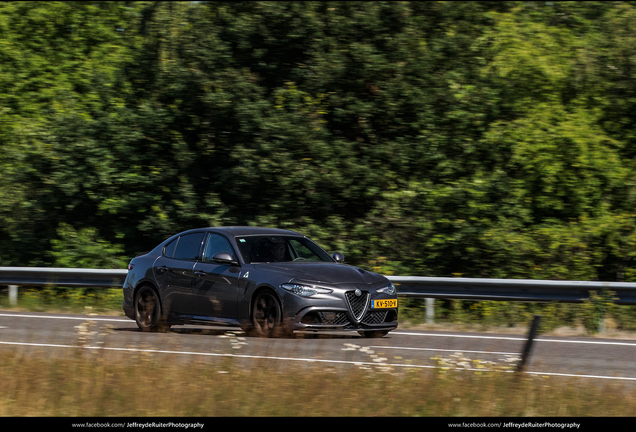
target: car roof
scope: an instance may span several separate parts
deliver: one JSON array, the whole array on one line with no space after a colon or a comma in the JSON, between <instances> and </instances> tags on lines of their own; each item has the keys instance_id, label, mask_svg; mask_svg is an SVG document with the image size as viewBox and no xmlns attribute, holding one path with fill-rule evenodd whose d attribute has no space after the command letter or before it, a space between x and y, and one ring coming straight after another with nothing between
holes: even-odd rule
<instances>
[{"instance_id":1,"label":"car roof","mask_svg":"<svg viewBox=\"0 0 636 432\"><path fill-rule=\"evenodd\" d=\"M230 226L228 227L209 227L204 229L207 230L219 232L235 237L237 236L260 235L298 235L302 236L303 235L294 231L275 228L252 227L248 226Z\"/></svg>"}]
</instances>

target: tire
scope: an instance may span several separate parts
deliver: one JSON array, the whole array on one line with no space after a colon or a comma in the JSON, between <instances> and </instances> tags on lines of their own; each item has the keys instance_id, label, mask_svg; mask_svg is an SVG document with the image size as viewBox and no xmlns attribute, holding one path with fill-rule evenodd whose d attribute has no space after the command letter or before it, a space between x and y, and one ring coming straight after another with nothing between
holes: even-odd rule
<instances>
[{"instance_id":1,"label":"tire","mask_svg":"<svg viewBox=\"0 0 636 432\"><path fill-rule=\"evenodd\" d=\"M251 318L251 325L247 334L260 337L277 337L286 336L292 333L286 327L283 322L283 317L282 308L276 296L270 290L260 291L256 297L253 304Z\"/></svg>"},{"instance_id":2,"label":"tire","mask_svg":"<svg viewBox=\"0 0 636 432\"><path fill-rule=\"evenodd\" d=\"M134 304L135 320L138 326L142 331L151 332L165 332L171 327L163 319L161 303L158 295L152 287L145 285L140 288L136 294Z\"/></svg>"},{"instance_id":3,"label":"tire","mask_svg":"<svg viewBox=\"0 0 636 432\"><path fill-rule=\"evenodd\" d=\"M358 333L362 336L366 338L379 338L383 337L389 333L389 331L359 331Z\"/></svg>"}]
</instances>

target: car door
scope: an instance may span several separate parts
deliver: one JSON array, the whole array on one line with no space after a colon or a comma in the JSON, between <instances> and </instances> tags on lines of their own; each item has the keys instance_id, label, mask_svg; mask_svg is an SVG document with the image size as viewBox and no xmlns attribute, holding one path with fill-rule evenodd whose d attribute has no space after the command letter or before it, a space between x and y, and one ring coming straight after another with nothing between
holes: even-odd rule
<instances>
[{"instance_id":1,"label":"car door","mask_svg":"<svg viewBox=\"0 0 636 432\"><path fill-rule=\"evenodd\" d=\"M183 234L165 247L161 257L156 260L153 266L154 274L162 294L164 306L167 312L186 314L193 314L193 296L192 281L194 274L194 265L200 257L202 244L205 237L205 232Z\"/></svg>"},{"instance_id":2,"label":"car door","mask_svg":"<svg viewBox=\"0 0 636 432\"><path fill-rule=\"evenodd\" d=\"M224 252L229 254L236 263L236 254L228 240L222 235L214 233L209 233L205 245L202 258L194 267L193 291L194 295L194 307L195 315L220 318L237 318L237 303L239 295L239 283L240 267L236 264L212 262L212 258L218 253Z\"/></svg>"}]
</instances>

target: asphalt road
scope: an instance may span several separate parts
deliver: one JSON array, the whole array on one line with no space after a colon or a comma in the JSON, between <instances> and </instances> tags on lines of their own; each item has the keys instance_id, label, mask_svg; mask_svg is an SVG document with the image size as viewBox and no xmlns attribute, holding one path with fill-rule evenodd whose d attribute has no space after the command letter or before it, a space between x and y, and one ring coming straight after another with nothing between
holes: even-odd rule
<instances>
[{"instance_id":1,"label":"asphalt road","mask_svg":"<svg viewBox=\"0 0 636 432\"><path fill-rule=\"evenodd\" d=\"M211 361L232 357L248 366L255 361L282 368L321 364L330 367L350 366L376 368L437 368L442 366L439 357L452 367L479 370L509 366L512 370L520 357L526 342L526 335L404 330L399 329L380 339L366 339L353 332L321 333L297 333L293 338L267 339L245 336L239 329L197 326L176 326L166 333L144 333L138 330L134 322L122 317L0 311L0 350L13 349L35 355L55 356L68 354L79 348L84 352L111 356L114 361L127 361L135 354L145 353L172 358L176 361ZM560 337L538 336L535 341L525 373L547 376L575 376L588 379L630 383L636 383L636 341L629 340L577 337Z\"/></svg>"}]
</instances>

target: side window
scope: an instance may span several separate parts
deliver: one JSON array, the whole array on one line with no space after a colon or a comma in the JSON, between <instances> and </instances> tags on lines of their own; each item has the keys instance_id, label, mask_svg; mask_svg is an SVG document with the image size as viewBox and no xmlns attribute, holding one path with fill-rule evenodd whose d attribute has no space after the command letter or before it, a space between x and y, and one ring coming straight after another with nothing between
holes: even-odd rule
<instances>
[{"instance_id":1,"label":"side window","mask_svg":"<svg viewBox=\"0 0 636 432\"><path fill-rule=\"evenodd\" d=\"M290 242L299 258L303 259L308 260L320 261L320 258L312 251L304 245L299 242L300 241L295 240L291 240Z\"/></svg>"},{"instance_id":2,"label":"side window","mask_svg":"<svg viewBox=\"0 0 636 432\"><path fill-rule=\"evenodd\" d=\"M201 246L205 233L196 233L184 235L179 238L174 254L173 258L177 259L188 260L196 260L201 259L199 255Z\"/></svg>"},{"instance_id":3,"label":"side window","mask_svg":"<svg viewBox=\"0 0 636 432\"><path fill-rule=\"evenodd\" d=\"M226 238L220 235L210 233L206 245L203 256L203 261L207 262L211 261L213 256L218 253L223 252L229 253L233 259L236 259L232 246Z\"/></svg>"},{"instance_id":4,"label":"side window","mask_svg":"<svg viewBox=\"0 0 636 432\"><path fill-rule=\"evenodd\" d=\"M179 238L177 238L164 247L164 255L168 257L172 257L174 253L174 251L178 242Z\"/></svg>"}]
</instances>

